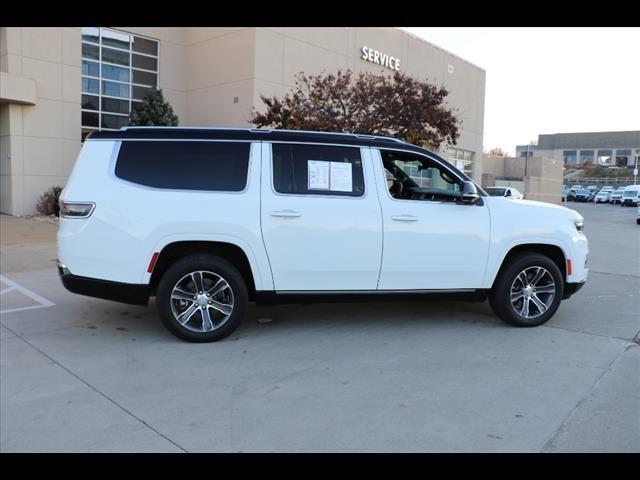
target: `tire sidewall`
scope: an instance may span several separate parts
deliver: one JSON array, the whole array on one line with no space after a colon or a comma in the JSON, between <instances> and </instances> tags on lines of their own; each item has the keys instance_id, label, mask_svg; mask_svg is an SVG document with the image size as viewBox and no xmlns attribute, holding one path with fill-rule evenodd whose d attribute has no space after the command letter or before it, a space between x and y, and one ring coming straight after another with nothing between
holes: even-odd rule
<instances>
[{"instance_id":1,"label":"tire sidewall","mask_svg":"<svg viewBox=\"0 0 640 480\"><path fill-rule=\"evenodd\" d=\"M490 293L490 303L495 313L506 322L512 325L520 327L532 327L540 325L548 321L556 312L562 300L564 292L564 281L562 273L556 264L549 258L544 255L533 253L524 253L512 259L509 264L500 272L499 276ZM512 306L510 296L511 286L517 275L525 269L534 266L544 267L553 276L556 286L556 292L552 304L544 314L536 318L526 320L516 313Z\"/></svg>"},{"instance_id":2,"label":"tire sidewall","mask_svg":"<svg viewBox=\"0 0 640 480\"><path fill-rule=\"evenodd\" d=\"M167 329L177 337L187 341L200 343L218 341L230 335L240 324L245 314L248 301L248 293L244 279L237 269L231 263L224 259L213 255L192 255L175 261L164 273L158 285L156 296L156 304L160 318ZM170 304L171 293L175 285L181 278L190 273L199 270L206 270L220 275L228 282L233 292L234 300L234 306L232 314L223 326L210 332L202 333L192 331L181 325L174 317Z\"/></svg>"}]
</instances>

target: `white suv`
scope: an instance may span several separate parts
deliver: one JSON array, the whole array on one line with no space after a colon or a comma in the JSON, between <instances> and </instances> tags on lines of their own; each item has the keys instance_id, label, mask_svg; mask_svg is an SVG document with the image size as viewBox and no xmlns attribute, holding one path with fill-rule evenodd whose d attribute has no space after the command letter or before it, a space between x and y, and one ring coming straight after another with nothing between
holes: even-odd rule
<instances>
[{"instance_id":1,"label":"white suv","mask_svg":"<svg viewBox=\"0 0 640 480\"><path fill-rule=\"evenodd\" d=\"M183 340L212 341L227 337L239 324L250 300L258 303L385 299L405 299L409 295L447 294L482 301L488 298L496 315L515 326L538 326L553 316L561 300L568 298L586 282L588 243L583 231L583 218L573 210L550 204L490 197L450 163L434 153L392 138L359 135L275 130L130 127L117 131L93 132L85 142L68 183L61 196L58 269L64 286L71 292L134 304L147 304L150 296L155 296L158 313L168 329Z\"/></svg>"}]
</instances>

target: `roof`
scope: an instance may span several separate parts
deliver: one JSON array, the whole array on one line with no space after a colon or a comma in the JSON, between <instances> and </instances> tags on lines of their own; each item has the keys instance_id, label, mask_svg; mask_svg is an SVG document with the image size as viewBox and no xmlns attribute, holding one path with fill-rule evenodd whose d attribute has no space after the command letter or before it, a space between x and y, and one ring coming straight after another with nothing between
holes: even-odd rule
<instances>
[{"instance_id":1,"label":"roof","mask_svg":"<svg viewBox=\"0 0 640 480\"><path fill-rule=\"evenodd\" d=\"M287 142L344 144L348 145L382 147L424 152L426 149L407 143L397 138L391 137L345 133L323 132L296 130L233 128L185 127L125 127L116 131L99 131L93 132L88 136L87 140L142 140L146 139L197 140L233 140Z\"/></svg>"}]
</instances>

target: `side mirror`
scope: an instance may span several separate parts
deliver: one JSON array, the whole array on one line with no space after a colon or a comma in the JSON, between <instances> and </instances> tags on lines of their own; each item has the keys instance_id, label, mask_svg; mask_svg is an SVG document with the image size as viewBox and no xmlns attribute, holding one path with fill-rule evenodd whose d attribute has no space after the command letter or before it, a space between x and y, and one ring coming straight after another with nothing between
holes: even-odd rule
<instances>
[{"instance_id":1,"label":"side mirror","mask_svg":"<svg viewBox=\"0 0 640 480\"><path fill-rule=\"evenodd\" d=\"M505 196L509 197L510 196L512 195L510 190L507 190Z\"/></svg>"},{"instance_id":2,"label":"side mirror","mask_svg":"<svg viewBox=\"0 0 640 480\"><path fill-rule=\"evenodd\" d=\"M462 191L462 199L461 197L463 203L475 203L480 196L474 183L470 181L464 181Z\"/></svg>"}]
</instances>

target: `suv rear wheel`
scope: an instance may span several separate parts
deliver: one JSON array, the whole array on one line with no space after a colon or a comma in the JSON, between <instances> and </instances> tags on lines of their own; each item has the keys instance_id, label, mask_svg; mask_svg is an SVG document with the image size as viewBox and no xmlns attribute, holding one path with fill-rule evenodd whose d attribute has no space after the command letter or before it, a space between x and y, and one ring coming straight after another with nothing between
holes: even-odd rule
<instances>
[{"instance_id":1,"label":"suv rear wheel","mask_svg":"<svg viewBox=\"0 0 640 480\"><path fill-rule=\"evenodd\" d=\"M507 266L500 273L489 295L489 302L495 314L509 324L520 327L531 327L543 324L554 315L562 299L564 286L562 273L556 264L547 256L535 253L523 253L515 256Z\"/></svg>"},{"instance_id":2,"label":"suv rear wheel","mask_svg":"<svg viewBox=\"0 0 640 480\"><path fill-rule=\"evenodd\" d=\"M231 334L239 325L245 313L248 300L247 288L242 276L236 268L225 259L211 255L193 255L181 259L172 264L163 275L158 285L156 302L159 314L165 326L175 335L184 340L194 342L210 342L220 340Z\"/></svg>"}]
</instances>

